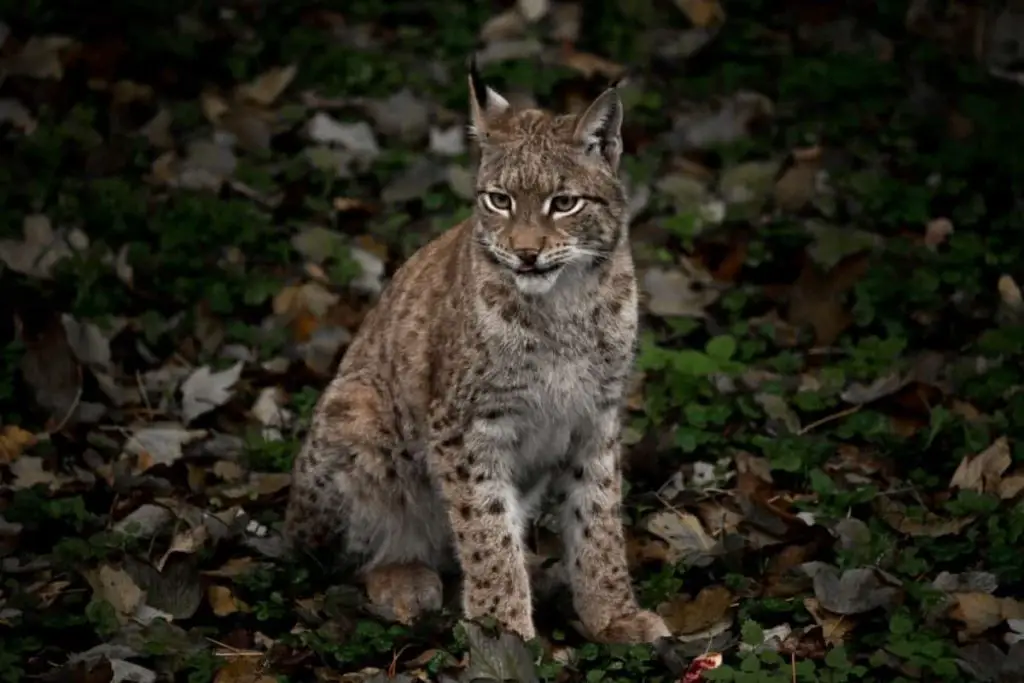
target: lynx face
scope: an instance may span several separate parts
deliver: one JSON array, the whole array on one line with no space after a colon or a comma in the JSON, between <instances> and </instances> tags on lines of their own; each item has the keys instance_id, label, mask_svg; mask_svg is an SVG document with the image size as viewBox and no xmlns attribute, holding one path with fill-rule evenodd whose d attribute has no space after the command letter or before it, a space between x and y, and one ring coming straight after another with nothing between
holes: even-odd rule
<instances>
[{"instance_id":1,"label":"lynx face","mask_svg":"<svg viewBox=\"0 0 1024 683\"><path fill-rule=\"evenodd\" d=\"M547 293L564 274L583 271L606 258L623 237L626 196L616 174L620 151L621 103L615 90L608 90L581 115L554 115L538 110L513 111L506 100L471 76L472 131L482 150L476 185L477 199L474 214L474 233L485 255L508 272L520 292L537 295Z\"/></svg>"}]
</instances>

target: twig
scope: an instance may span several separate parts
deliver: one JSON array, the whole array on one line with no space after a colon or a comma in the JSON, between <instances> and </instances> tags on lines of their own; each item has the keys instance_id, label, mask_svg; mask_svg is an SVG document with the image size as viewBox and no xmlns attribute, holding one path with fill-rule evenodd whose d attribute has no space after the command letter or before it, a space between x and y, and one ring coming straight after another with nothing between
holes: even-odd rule
<instances>
[{"instance_id":1,"label":"twig","mask_svg":"<svg viewBox=\"0 0 1024 683\"><path fill-rule=\"evenodd\" d=\"M839 412L829 415L801 428L797 433L798 437L804 435L816 428L828 423L856 413L862 408L862 404L858 404Z\"/></svg>"},{"instance_id":2,"label":"twig","mask_svg":"<svg viewBox=\"0 0 1024 683\"><path fill-rule=\"evenodd\" d=\"M66 425L79 406L83 392L83 386L81 366L78 366L78 386L74 400L57 426L53 429L48 431L48 434L52 435L61 431Z\"/></svg>"},{"instance_id":3,"label":"twig","mask_svg":"<svg viewBox=\"0 0 1024 683\"><path fill-rule=\"evenodd\" d=\"M142 380L141 373L136 369L135 376L138 391L148 413L152 416L155 413L148 398L148 393L146 390Z\"/></svg>"},{"instance_id":4,"label":"twig","mask_svg":"<svg viewBox=\"0 0 1024 683\"><path fill-rule=\"evenodd\" d=\"M262 656L266 653L252 650L243 650L239 649L217 640L209 637L205 637L206 640L225 650L227 652L215 652L216 656L228 657L235 656Z\"/></svg>"}]
</instances>

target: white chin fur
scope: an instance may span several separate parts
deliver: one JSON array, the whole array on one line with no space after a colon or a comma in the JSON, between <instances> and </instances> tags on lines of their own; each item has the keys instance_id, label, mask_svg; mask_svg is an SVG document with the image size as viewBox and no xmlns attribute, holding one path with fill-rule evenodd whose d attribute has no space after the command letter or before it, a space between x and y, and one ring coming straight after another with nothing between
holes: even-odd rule
<instances>
[{"instance_id":1,"label":"white chin fur","mask_svg":"<svg viewBox=\"0 0 1024 683\"><path fill-rule=\"evenodd\" d=\"M523 275L515 274L514 279L517 289L524 294L531 295L539 295L547 293L554 285L562 269L558 269L553 271L539 275Z\"/></svg>"}]
</instances>

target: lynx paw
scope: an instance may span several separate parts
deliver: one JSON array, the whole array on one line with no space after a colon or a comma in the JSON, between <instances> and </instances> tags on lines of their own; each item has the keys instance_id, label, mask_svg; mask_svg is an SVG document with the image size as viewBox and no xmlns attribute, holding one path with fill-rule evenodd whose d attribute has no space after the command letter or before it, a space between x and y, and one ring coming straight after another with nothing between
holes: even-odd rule
<instances>
[{"instance_id":1,"label":"lynx paw","mask_svg":"<svg viewBox=\"0 0 1024 683\"><path fill-rule=\"evenodd\" d=\"M419 564L382 565L367 572L365 579L367 591L373 611L380 617L408 625L419 616L426 612L439 610L442 605L442 582L437 572L426 566Z\"/></svg>"},{"instance_id":2,"label":"lynx paw","mask_svg":"<svg viewBox=\"0 0 1024 683\"><path fill-rule=\"evenodd\" d=\"M637 610L614 619L602 630L594 634L594 639L603 643L649 643L671 635L669 630L661 617L652 611Z\"/></svg>"}]
</instances>

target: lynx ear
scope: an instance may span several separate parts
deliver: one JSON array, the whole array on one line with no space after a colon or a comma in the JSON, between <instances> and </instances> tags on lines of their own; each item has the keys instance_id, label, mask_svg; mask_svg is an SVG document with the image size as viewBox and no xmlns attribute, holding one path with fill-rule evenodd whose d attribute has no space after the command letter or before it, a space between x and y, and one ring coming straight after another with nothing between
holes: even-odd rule
<instances>
[{"instance_id":1,"label":"lynx ear","mask_svg":"<svg viewBox=\"0 0 1024 683\"><path fill-rule=\"evenodd\" d=\"M470 99L470 136L483 139L487 135L488 121L506 111L510 106L508 101L494 90L484 83L477 67L475 55L470 58L468 75Z\"/></svg>"},{"instance_id":2,"label":"lynx ear","mask_svg":"<svg viewBox=\"0 0 1024 683\"><path fill-rule=\"evenodd\" d=\"M623 106L616 88L612 86L599 96L578 119L574 132L574 138L584 149L586 154L599 156L605 160L614 171L618 166L622 149L621 128L623 117Z\"/></svg>"}]
</instances>

